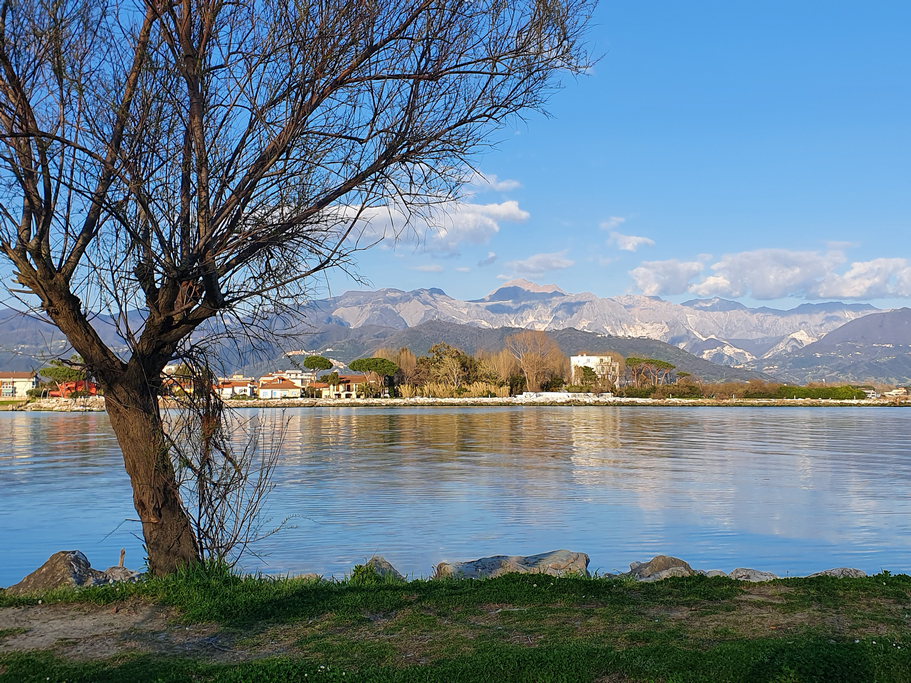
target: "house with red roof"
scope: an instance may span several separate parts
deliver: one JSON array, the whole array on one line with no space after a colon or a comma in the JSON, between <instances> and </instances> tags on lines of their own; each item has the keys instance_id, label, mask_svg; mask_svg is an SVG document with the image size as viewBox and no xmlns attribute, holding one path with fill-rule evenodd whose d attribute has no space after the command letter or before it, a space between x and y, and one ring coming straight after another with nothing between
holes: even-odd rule
<instances>
[{"instance_id":1,"label":"house with red roof","mask_svg":"<svg viewBox=\"0 0 911 683\"><path fill-rule=\"evenodd\" d=\"M251 397L256 395L257 384L250 378L232 378L226 379L220 379L216 385L216 389L222 399L229 399L239 395Z\"/></svg>"},{"instance_id":2,"label":"house with red roof","mask_svg":"<svg viewBox=\"0 0 911 683\"><path fill-rule=\"evenodd\" d=\"M280 378L272 378L259 381L258 394L260 399L270 399L299 398L301 395L301 387L288 379Z\"/></svg>"},{"instance_id":3,"label":"house with red roof","mask_svg":"<svg viewBox=\"0 0 911 683\"><path fill-rule=\"evenodd\" d=\"M364 393L358 388L367 381L366 376L361 374L355 374L353 375L340 375L337 384L331 385L324 382L316 382L309 385L310 389L318 389L321 393L320 398L326 398L344 399L357 398L363 398Z\"/></svg>"},{"instance_id":4,"label":"house with red roof","mask_svg":"<svg viewBox=\"0 0 911 683\"><path fill-rule=\"evenodd\" d=\"M39 383L38 375L34 372L5 372L0 374L0 399L15 399L19 398L24 399L27 397L27 391L37 387Z\"/></svg>"}]
</instances>

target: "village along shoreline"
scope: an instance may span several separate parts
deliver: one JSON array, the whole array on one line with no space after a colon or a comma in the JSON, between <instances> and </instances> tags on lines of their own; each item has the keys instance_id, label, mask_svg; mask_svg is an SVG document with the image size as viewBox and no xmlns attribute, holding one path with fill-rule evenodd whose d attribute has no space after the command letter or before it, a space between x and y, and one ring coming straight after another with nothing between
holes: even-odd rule
<instances>
[{"instance_id":1,"label":"village along shoreline","mask_svg":"<svg viewBox=\"0 0 911 683\"><path fill-rule=\"evenodd\" d=\"M513 406L544 407L561 406L710 407L824 407L843 406L902 407L911 406L911 396L869 399L753 399L739 398L711 399L668 398L660 399L617 397L606 394L590 394L555 392L538 392L509 397L475 398L431 398L427 397L324 399L301 398L226 400L226 405L238 409L263 408L390 407L480 407ZM99 412L105 410L104 396L93 396L80 398L44 398L0 407L5 410L51 412ZM175 408L179 404L172 399L164 398L159 401L162 408Z\"/></svg>"}]
</instances>

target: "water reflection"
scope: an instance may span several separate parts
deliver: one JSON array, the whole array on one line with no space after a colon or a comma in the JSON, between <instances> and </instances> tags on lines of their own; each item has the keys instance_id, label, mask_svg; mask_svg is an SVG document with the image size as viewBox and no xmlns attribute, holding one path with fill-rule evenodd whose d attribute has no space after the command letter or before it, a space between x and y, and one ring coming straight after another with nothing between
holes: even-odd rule
<instances>
[{"instance_id":1,"label":"water reflection","mask_svg":"<svg viewBox=\"0 0 911 683\"><path fill-rule=\"evenodd\" d=\"M265 571L314 571L339 574L378 551L404 571L427 575L435 562L495 553L532 553L564 546L589 552L594 567L623 569L628 562L662 552L685 557L698 567L727 569L749 564L778 573L803 573L835 565L853 565L868 571L911 571L911 531L905 490L911 477L907 419L902 411L856 408L807 409L513 408L482 409L313 409L241 411L245 420L257 419L267 435L285 434L270 513L274 521L296 513L298 527L272 539L263 550L270 553ZM6 523L0 530L0 546L9 550L0 572L0 584L13 582L56 550L80 546L97 565L93 550L116 557L115 548L132 543L132 557L142 554L127 525L106 541L103 536L132 513L128 484L105 415L0 414L0 511Z\"/></svg>"}]
</instances>

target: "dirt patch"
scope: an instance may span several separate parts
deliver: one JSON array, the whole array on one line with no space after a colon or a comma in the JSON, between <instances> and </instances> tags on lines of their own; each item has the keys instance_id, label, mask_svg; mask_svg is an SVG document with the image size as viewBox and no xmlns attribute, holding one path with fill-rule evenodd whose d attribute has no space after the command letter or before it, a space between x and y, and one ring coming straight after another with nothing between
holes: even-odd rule
<instances>
[{"instance_id":1,"label":"dirt patch","mask_svg":"<svg viewBox=\"0 0 911 683\"><path fill-rule=\"evenodd\" d=\"M15 632L0 640L0 653L35 650L50 650L69 659L102 659L129 652L196 655L209 657L218 660L230 660L244 656L233 651L231 639L220 632L216 625L177 626L169 624L173 616L171 611L163 607L134 602L113 606L98 606L82 604L59 604L0 608L0 631Z\"/></svg>"}]
</instances>

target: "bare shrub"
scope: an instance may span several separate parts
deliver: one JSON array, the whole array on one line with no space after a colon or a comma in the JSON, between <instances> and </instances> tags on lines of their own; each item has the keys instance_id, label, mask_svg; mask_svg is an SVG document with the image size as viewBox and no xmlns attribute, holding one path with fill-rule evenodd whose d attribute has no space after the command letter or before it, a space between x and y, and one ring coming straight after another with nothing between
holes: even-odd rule
<instances>
[{"instance_id":1,"label":"bare shrub","mask_svg":"<svg viewBox=\"0 0 911 683\"><path fill-rule=\"evenodd\" d=\"M266 432L257 415L244 419L224 402L213 387L213 374L207 365L192 361L184 363L192 372L189 388L173 398L177 407L165 413L164 420L170 453L181 497L197 541L201 558L235 564L246 554L260 557L251 546L288 526L288 517L272 527L265 516L267 495L275 488L273 479L286 431L286 424Z\"/></svg>"}]
</instances>

